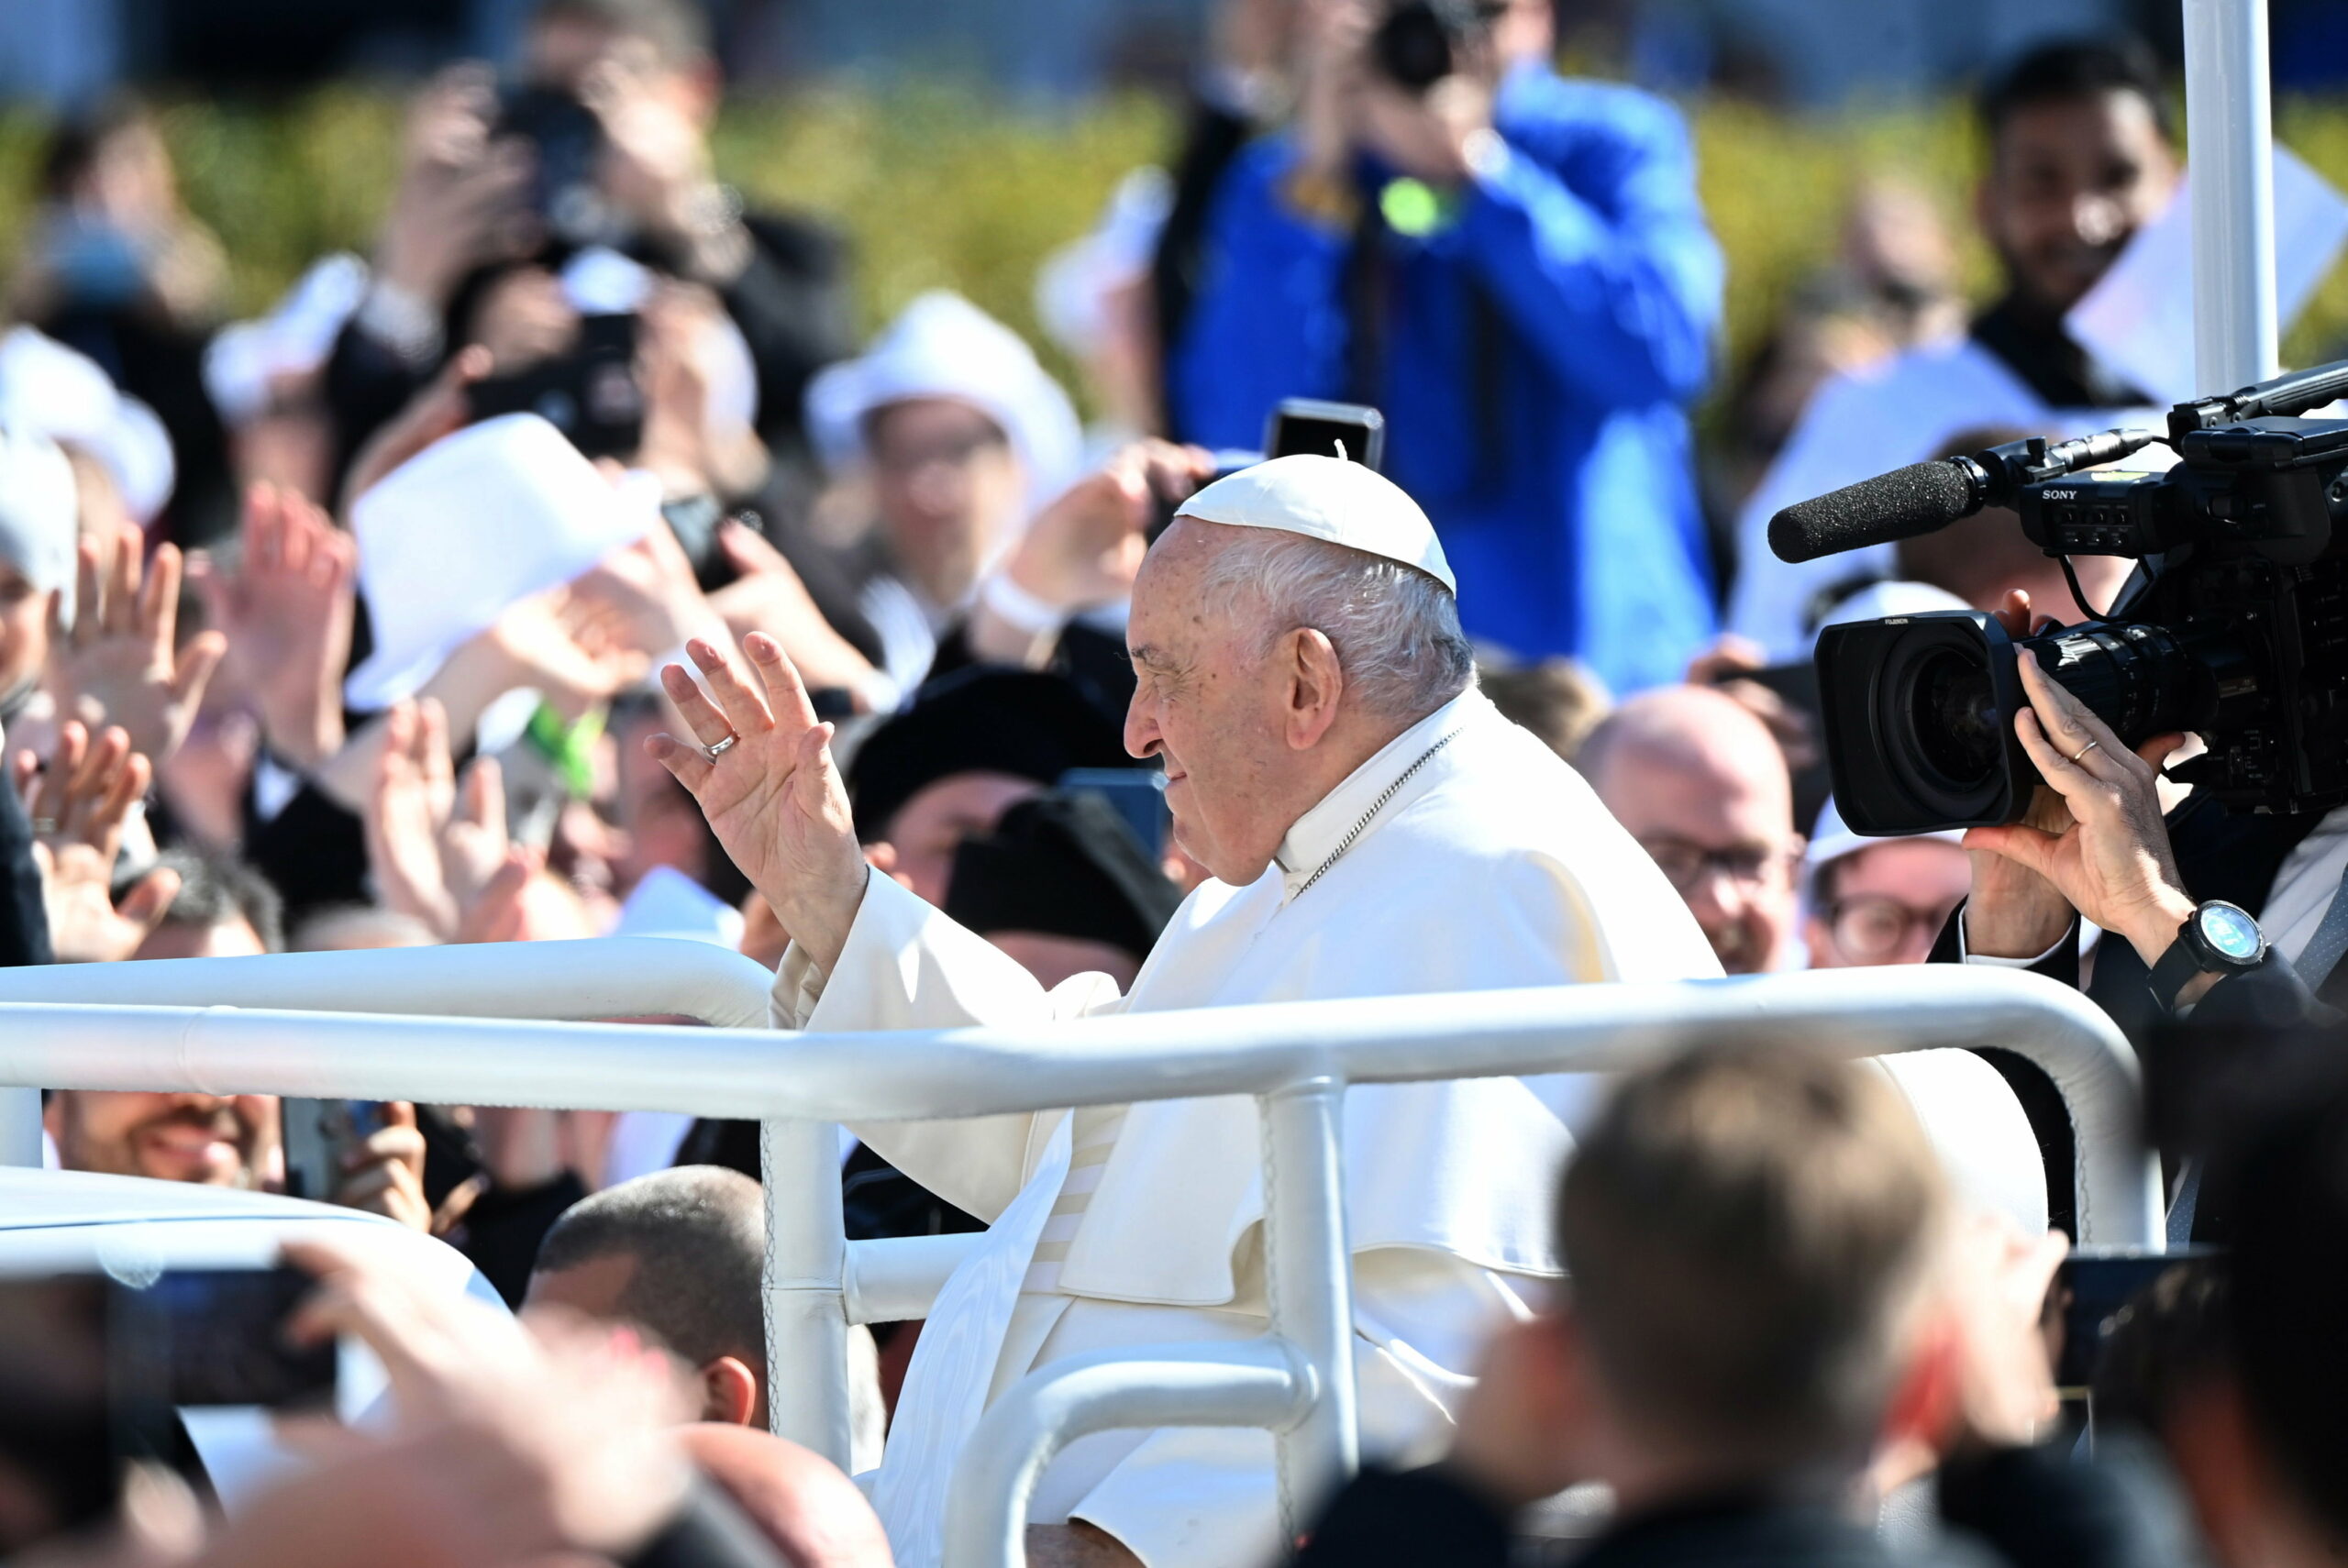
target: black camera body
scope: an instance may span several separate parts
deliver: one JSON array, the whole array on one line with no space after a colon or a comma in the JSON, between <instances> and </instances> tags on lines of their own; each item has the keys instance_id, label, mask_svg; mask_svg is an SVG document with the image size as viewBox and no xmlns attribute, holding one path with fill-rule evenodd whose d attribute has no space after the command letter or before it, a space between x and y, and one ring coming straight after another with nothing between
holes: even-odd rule
<instances>
[{"instance_id":1,"label":"black camera body","mask_svg":"<svg viewBox=\"0 0 2348 1568\"><path fill-rule=\"evenodd\" d=\"M1421 94L1461 68L1461 58L1469 45L1488 32L1493 17L1502 8L1487 0L1402 0L1389 10L1370 39L1369 57L1379 74L1409 93Z\"/></svg>"},{"instance_id":2,"label":"black camera body","mask_svg":"<svg viewBox=\"0 0 2348 1568\"><path fill-rule=\"evenodd\" d=\"M503 91L493 137L519 138L530 144L535 160L528 204L557 245L570 248L612 240L616 224L600 188L600 167L606 139L600 116L575 94L556 87L520 84Z\"/></svg>"},{"instance_id":3,"label":"black camera body","mask_svg":"<svg viewBox=\"0 0 2348 1568\"><path fill-rule=\"evenodd\" d=\"M2138 558L2143 564L2116 605L2099 620L2015 640L1988 614L1956 613L1828 626L1817 641L1822 723L1835 799L1846 822L1860 834L1896 834L2010 822L2021 816L2041 779L2013 732L2013 715L2026 704L2016 661L2029 656L2132 745L2169 731L2200 734L2208 749L2168 772L2232 811L2321 812L2348 802L2348 421L2294 416L2348 390L2348 361L2172 409L2165 436L2133 431L2054 447L2035 439L1949 461L1961 477L1969 502L1942 522L1993 503L2013 507L2028 537L2054 558L2088 554ZM2179 461L2165 473L2065 471L2158 441L2171 445ZM1889 536L1923 532L1911 513Z\"/></svg>"}]
</instances>

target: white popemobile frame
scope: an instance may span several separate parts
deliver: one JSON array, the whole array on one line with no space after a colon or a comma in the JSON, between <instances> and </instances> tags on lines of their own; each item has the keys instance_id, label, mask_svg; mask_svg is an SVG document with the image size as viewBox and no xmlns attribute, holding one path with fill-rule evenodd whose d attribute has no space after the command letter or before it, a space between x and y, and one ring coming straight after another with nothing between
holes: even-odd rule
<instances>
[{"instance_id":1,"label":"white popemobile frame","mask_svg":"<svg viewBox=\"0 0 2348 1568\"><path fill-rule=\"evenodd\" d=\"M0 971L0 1085L273 1094L665 1111L760 1120L768 1209L765 1289L770 1364L802 1370L770 1388L773 1430L847 1462L846 1326L922 1315L970 1239L846 1243L842 1232L835 1123L975 1116L1136 1100L1246 1093L1257 1099L1263 1132L1269 1333L1241 1347L1180 1345L1067 1361L1029 1376L987 1413L956 1475L947 1524L953 1568L1020 1562L1027 1496L1049 1459L1076 1437L1105 1428L1183 1424L1265 1426L1277 1433L1284 1510L1294 1524L1357 1463L1349 1255L1338 1176L1343 1094L1348 1084L1629 1067L1697 1039L1760 1048L1801 1040L1862 1055L1995 1042L2039 1064L2062 1092L2077 1133L2076 1192L2082 1243L2157 1248L2163 1230L2157 1172L2142 1143L2136 1059L2110 1020L2077 991L2025 973L1951 966L1840 971L1723 981L1581 987L1147 1013L1025 1029L799 1035L760 1028L770 976L753 961L695 942L616 939ZM698 1017L713 1028L539 1021L546 1015ZM416 1016L428 1005L477 1016Z\"/></svg>"},{"instance_id":2,"label":"white popemobile frame","mask_svg":"<svg viewBox=\"0 0 2348 1568\"><path fill-rule=\"evenodd\" d=\"M655 1110L762 1120L769 1240L765 1281L770 1364L809 1370L771 1388L773 1429L847 1462L846 1326L921 1315L970 1239L846 1243L841 1228L834 1123L985 1114L1242 1092L1257 1099L1263 1131L1270 1332L1239 1347L1183 1345L1068 1361L1030 1375L987 1413L955 1478L946 1527L949 1568L1020 1564L1026 1498L1053 1454L1093 1430L1179 1424L1264 1426L1278 1435L1283 1507L1292 1526L1357 1463L1348 1255L1337 1165L1344 1090L1347 1084L1628 1067L1697 1038L1757 1047L1800 1038L1861 1055L1994 1042L2032 1059L2061 1088L2076 1126L2080 1242L2158 1248L2163 1242L2157 1172L2140 1139L2137 1062L2110 1020L2076 991L2013 971L1929 966L1670 985L1608 986L1146 1014L1035 1029L797 1036L764 1030L769 974L748 959L684 941L610 940L0 971L0 1164L39 1163L39 1088L233 1091L565 1108ZM2265 0L2184 0L2198 381L2214 392L2275 374L2277 346ZM712 1030L523 1021L659 1015L695 1017Z\"/></svg>"}]
</instances>

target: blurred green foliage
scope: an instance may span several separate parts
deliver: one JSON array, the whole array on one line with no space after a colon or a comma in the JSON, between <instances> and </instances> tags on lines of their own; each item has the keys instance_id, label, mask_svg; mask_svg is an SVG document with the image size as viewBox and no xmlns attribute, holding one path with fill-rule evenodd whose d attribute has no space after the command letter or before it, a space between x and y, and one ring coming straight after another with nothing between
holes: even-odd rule
<instances>
[{"instance_id":1,"label":"blurred green foliage","mask_svg":"<svg viewBox=\"0 0 2348 1568\"><path fill-rule=\"evenodd\" d=\"M1069 370L1036 331L1031 291L1037 265L1050 250L1086 231L1125 170L1170 155L1177 120L1164 105L1138 95L1111 97L1058 116L1016 110L964 87L877 90L833 87L746 98L730 106L715 138L719 171L755 204L803 206L833 217L854 239L864 319L873 326L925 288L955 287L1030 336L1064 373ZM1821 117L1788 116L1729 99L1693 111L1705 204L1729 258L1727 364L1740 367L1758 347L1791 290L1833 250L1851 193L1869 178L1900 178L1932 196L1965 239L1966 282L1977 296L1995 285L1995 268L1965 219L1980 154L1964 101ZM281 103L168 101L162 116L191 206L222 236L233 260L236 309L262 310L312 257L335 247L364 250L397 168L399 97L382 88L341 83ZM42 134L39 120L23 109L0 112L0 271L22 237ZM2348 102L2285 101L2277 109L2277 135L2335 183L2348 190ZM2287 360L2348 351L2348 267L2336 270L2285 344Z\"/></svg>"}]
</instances>

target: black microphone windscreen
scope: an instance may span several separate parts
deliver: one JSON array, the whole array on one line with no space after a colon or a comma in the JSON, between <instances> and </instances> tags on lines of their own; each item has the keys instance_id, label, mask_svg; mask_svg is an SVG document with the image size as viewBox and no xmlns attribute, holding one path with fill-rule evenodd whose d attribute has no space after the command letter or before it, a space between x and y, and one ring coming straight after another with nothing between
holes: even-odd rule
<instances>
[{"instance_id":1,"label":"black microphone windscreen","mask_svg":"<svg viewBox=\"0 0 2348 1568\"><path fill-rule=\"evenodd\" d=\"M1772 520L1767 534L1772 551L1784 562L1800 563L1832 554L1929 533L1969 514L1976 507L1966 472L1952 460L1939 460L1903 468L1782 509Z\"/></svg>"}]
</instances>

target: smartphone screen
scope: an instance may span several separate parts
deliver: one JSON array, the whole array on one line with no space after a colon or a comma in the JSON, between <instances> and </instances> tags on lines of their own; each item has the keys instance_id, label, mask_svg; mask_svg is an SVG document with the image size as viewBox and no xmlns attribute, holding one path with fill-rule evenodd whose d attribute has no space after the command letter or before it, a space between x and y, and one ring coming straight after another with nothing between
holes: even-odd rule
<instances>
[{"instance_id":1,"label":"smartphone screen","mask_svg":"<svg viewBox=\"0 0 2348 1568\"><path fill-rule=\"evenodd\" d=\"M2105 1342L2124 1320L2132 1302L2168 1269L2213 1253L2210 1248L2185 1248L2160 1253L2138 1251L2076 1253L2065 1261L2054 1287L2061 1304L2063 1336L2054 1375L2057 1386L2068 1398L2082 1396L2091 1383Z\"/></svg>"},{"instance_id":2,"label":"smartphone screen","mask_svg":"<svg viewBox=\"0 0 2348 1568\"><path fill-rule=\"evenodd\" d=\"M1381 468L1385 422L1382 413L1374 407L1292 397L1279 403L1269 418L1265 443L1267 458L1302 455L1335 456L1377 469Z\"/></svg>"},{"instance_id":3,"label":"smartphone screen","mask_svg":"<svg viewBox=\"0 0 2348 1568\"><path fill-rule=\"evenodd\" d=\"M1170 831L1170 813L1164 800L1165 776L1153 768L1081 768L1067 771L1058 781L1061 790L1096 794L1115 810L1153 859L1162 857Z\"/></svg>"},{"instance_id":4,"label":"smartphone screen","mask_svg":"<svg viewBox=\"0 0 2348 1568\"><path fill-rule=\"evenodd\" d=\"M337 1383L338 1347L332 1337L317 1344L296 1345L287 1338L288 1321L298 1306L316 1287L316 1280L298 1270L282 1269L169 1270L144 1286L119 1286L109 1331L109 1351L122 1386L147 1389L170 1407L260 1407L275 1409L330 1408Z\"/></svg>"}]
</instances>

